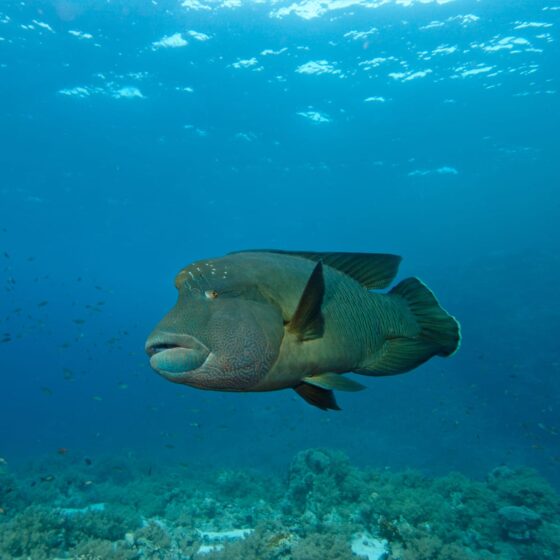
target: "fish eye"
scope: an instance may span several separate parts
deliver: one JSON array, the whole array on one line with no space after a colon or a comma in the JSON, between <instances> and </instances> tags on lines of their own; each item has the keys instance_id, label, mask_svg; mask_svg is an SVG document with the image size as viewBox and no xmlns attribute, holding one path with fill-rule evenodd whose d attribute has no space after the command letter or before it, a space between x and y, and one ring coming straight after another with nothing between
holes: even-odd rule
<instances>
[{"instance_id":1,"label":"fish eye","mask_svg":"<svg viewBox=\"0 0 560 560\"><path fill-rule=\"evenodd\" d=\"M205 293L206 298L212 300L217 298L218 296L218 292L214 290L206 290Z\"/></svg>"}]
</instances>

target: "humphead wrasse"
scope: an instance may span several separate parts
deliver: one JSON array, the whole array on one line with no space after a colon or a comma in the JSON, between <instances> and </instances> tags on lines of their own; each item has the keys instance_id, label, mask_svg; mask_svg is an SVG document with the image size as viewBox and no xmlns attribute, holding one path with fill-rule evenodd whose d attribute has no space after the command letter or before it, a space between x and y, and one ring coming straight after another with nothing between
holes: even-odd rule
<instances>
[{"instance_id":1,"label":"humphead wrasse","mask_svg":"<svg viewBox=\"0 0 560 560\"><path fill-rule=\"evenodd\" d=\"M383 376L404 373L418 366L434 356L450 357L460 345L460 324L441 307L432 292L417 278L406 278L387 293L371 292L388 287L395 277L402 258L387 254L298 252L260 250L232 253L220 258L198 261L179 272L174 282L179 293L177 303L155 328L145 344L151 365L160 375L173 382L208 390L256 392L292 388L309 403L322 409L339 409L332 390L361 390L364 386L342 375L349 372L371 376Z\"/></svg>"}]
</instances>

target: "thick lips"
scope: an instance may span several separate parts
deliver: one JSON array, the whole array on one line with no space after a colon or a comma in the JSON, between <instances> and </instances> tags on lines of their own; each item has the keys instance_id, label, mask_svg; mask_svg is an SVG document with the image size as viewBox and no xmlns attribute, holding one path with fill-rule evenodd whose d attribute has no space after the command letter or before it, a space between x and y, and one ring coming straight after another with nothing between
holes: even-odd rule
<instances>
[{"instance_id":1,"label":"thick lips","mask_svg":"<svg viewBox=\"0 0 560 560\"><path fill-rule=\"evenodd\" d=\"M150 357L150 363L151 367L164 376L169 379L177 381L183 376L189 372L202 366L210 353L207 347L196 339L188 335L180 335L164 332L158 332L150 335L146 343L146 352Z\"/></svg>"}]
</instances>

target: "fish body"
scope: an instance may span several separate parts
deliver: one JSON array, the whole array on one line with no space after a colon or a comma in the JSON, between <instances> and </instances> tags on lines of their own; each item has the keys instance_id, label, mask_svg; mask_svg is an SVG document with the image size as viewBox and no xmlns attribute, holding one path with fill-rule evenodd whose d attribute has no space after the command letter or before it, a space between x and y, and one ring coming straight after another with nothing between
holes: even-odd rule
<instances>
[{"instance_id":1,"label":"fish body","mask_svg":"<svg viewBox=\"0 0 560 560\"><path fill-rule=\"evenodd\" d=\"M233 253L220 258L199 261L188 266L177 275L175 283L179 293L177 304L163 319L149 337L146 346L152 368L169 380L204 389L231 391L266 391L293 388L308 402L323 409L338 409L332 390L360 390L363 386L341 375L350 372L366 375L389 375L409 371L434 355L447 356L455 352L460 342L459 323L441 307L429 289L416 278L405 279L388 293L371 292L387 287L395 277L401 259L393 254L290 252L264 250Z\"/></svg>"}]
</instances>

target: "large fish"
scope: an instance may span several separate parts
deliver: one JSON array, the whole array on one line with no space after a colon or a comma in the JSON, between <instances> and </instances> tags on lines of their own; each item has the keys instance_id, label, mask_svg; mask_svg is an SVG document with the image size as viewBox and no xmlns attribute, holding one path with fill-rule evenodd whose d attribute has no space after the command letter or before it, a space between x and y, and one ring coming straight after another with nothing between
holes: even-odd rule
<instances>
[{"instance_id":1,"label":"large fish","mask_svg":"<svg viewBox=\"0 0 560 560\"><path fill-rule=\"evenodd\" d=\"M363 386L342 375L349 372L371 376L393 375L411 370L434 356L450 356L458 349L460 342L460 324L441 307L432 292L417 278L406 278L387 293L371 292L387 287L396 275L401 257L385 254L296 252L261 250L232 253L220 258L198 261L179 272L174 282L179 292L177 303L155 328L145 343L152 367L167 380L203 389L226 391L267 391L292 388L309 403L322 409L339 409L332 390L361 390Z\"/></svg>"}]
</instances>

